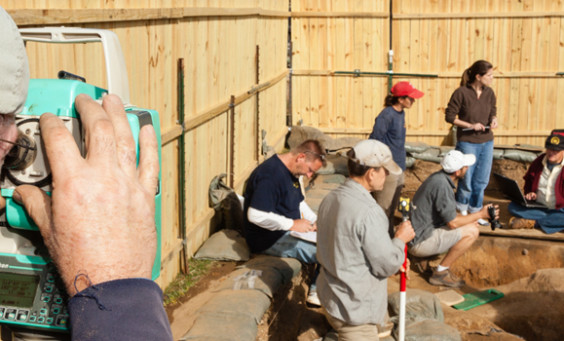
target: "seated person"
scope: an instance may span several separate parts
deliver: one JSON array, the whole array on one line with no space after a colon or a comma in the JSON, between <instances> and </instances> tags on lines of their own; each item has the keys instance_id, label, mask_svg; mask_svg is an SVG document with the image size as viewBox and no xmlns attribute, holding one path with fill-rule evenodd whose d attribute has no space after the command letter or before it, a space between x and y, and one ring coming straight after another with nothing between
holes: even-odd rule
<instances>
[{"instance_id":1,"label":"seated person","mask_svg":"<svg viewBox=\"0 0 564 341\"><path fill-rule=\"evenodd\" d=\"M401 168L394 162L389 148L380 141L370 139L359 142L347 155L350 179L327 195L319 207L318 258L322 269L318 279L319 292L326 317L333 328L338 332L339 340L379 340L379 334L386 331L378 326L385 325L387 312L387 278L400 270L405 259L404 247L415 236L410 221L402 222L391 239L388 234L388 219L384 210L372 197L371 192L383 189L388 174L401 175Z\"/></svg>"},{"instance_id":2,"label":"seated person","mask_svg":"<svg viewBox=\"0 0 564 341\"><path fill-rule=\"evenodd\" d=\"M274 256L295 258L304 263L311 264L317 264L315 244L291 236L289 231L308 232L317 230L316 224L317 216L304 200L299 178L302 174L309 178L325 164L325 151L317 140L308 140L286 153L274 155L256 168L249 177L244 193L244 214L245 222L244 227L245 237L252 253L261 253ZM309 303L319 305L315 288L315 277L308 298Z\"/></svg>"},{"instance_id":3,"label":"seated person","mask_svg":"<svg viewBox=\"0 0 564 341\"><path fill-rule=\"evenodd\" d=\"M456 277L448 268L476 241L479 235L478 219L489 219L488 206L484 206L480 211L464 215L457 213L454 191L456 187L455 181L463 179L469 167L475 163L476 159L473 154L465 154L455 149L446 154L441 162L442 170L434 173L427 178L419 188L413 197L412 204L411 221L416 235L408 249L409 253L414 256L424 258L440 254L447 253L433 273L429 280L430 284L452 287L459 287L465 284L463 280ZM496 218L499 213L496 209Z\"/></svg>"},{"instance_id":4,"label":"seated person","mask_svg":"<svg viewBox=\"0 0 564 341\"><path fill-rule=\"evenodd\" d=\"M544 204L547 208L528 208L512 202L508 208L509 212L515 217L510 218L509 228L533 228L535 225L539 227L546 233L553 233L558 232L564 229L564 172L562 172L564 164L564 130L553 130L546 140L545 144L546 152L542 154L530 164L529 168L524 177L525 181L524 187L524 191L526 199L531 200Z\"/></svg>"}]
</instances>

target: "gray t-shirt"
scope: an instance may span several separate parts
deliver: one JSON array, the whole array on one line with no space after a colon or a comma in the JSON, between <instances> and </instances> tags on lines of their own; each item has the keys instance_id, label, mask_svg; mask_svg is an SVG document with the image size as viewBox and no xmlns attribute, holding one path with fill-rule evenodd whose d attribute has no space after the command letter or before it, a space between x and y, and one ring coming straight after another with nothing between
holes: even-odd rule
<instances>
[{"instance_id":1,"label":"gray t-shirt","mask_svg":"<svg viewBox=\"0 0 564 341\"><path fill-rule=\"evenodd\" d=\"M454 192L455 184L447 173L441 170L430 175L419 188L415 194L412 201L411 222L416 235L410 244L414 245L428 238L431 234L434 228L438 228L444 226L449 222L456 218L456 205Z\"/></svg>"},{"instance_id":2,"label":"gray t-shirt","mask_svg":"<svg viewBox=\"0 0 564 341\"><path fill-rule=\"evenodd\" d=\"M405 256L404 251L405 243L398 238L390 239L388 232L388 220L383 210L364 187L352 179L348 179L344 184L327 195L320 206L318 214L317 258L322 267L316 283L319 297L323 306L331 316L348 324L355 325L383 323L386 315L387 307L387 278L397 272L403 263Z\"/></svg>"}]
</instances>

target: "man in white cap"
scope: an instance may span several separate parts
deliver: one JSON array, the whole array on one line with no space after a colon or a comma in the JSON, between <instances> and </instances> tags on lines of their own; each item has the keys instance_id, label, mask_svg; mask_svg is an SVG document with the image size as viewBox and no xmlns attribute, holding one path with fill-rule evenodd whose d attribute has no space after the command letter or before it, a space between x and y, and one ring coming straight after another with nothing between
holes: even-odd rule
<instances>
[{"instance_id":1,"label":"man in white cap","mask_svg":"<svg viewBox=\"0 0 564 341\"><path fill-rule=\"evenodd\" d=\"M378 140L363 140L347 153L350 178L342 185L327 195L321 203L318 214L317 259L321 266L321 271L317 281L318 294L326 316L329 322L339 335L339 339L350 340L377 340L379 332L377 325L384 325L387 314L387 278L400 270L405 258L404 247L415 236L409 220L400 224L392 240L388 235L388 219L385 212L372 197L371 192L383 189L387 174L401 174L401 169L393 160L389 148Z\"/></svg>"},{"instance_id":2,"label":"man in white cap","mask_svg":"<svg viewBox=\"0 0 564 341\"><path fill-rule=\"evenodd\" d=\"M162 290L150 278L156 250L156 237L154 221L155 204L154 196L157 189L159 167L156 136L151 124L142 128L139 134L140 161L136 168L135 145L121 101L116 95L105 95L101 106L87 95L78 95L75 102L87 136L92 135L86 140L87 156L82 157L70 133L59 118L47 112L40 117L40 128L51 170L54 187L51 198L35 186L25 185L16 188L12 199L22 204L39 228L70 298L68 303L72 340L172 340L170 325L162 304ZM7 12L0 6L0 123L0 165L18 137L14 116L22 111L26 99L29 80L29 70L25 48L17 27ZM47 338L26 335L34 340ZM0 207L5 205L3 198Z\"/></svg>"},{"instance_id":3,"label":"man in white cap","mask_svg":"<svg viewBox=\"0 0 564 341\"><path fill-rule=\"evenodd\" d=\"M419 188L415 194L412 201L411 219L416 235L410 244L409 253L414 256L424 258L447 252L439 265L433 272L429 280L430 284L452 287L464 286L465 282L454 275L449 268L477 239L479 235L479 231L477 223L478 219L489 219L488 206L484 206L480 211L466 215L457 214L454 191L456 182L464 177L469 167L475 163L476 159L473 154L465 154L455 149L446 154L441 162L442 170L434 173L427 178ZM499 214L496 208L496 219Z\"/></svg>"}]
</instances>

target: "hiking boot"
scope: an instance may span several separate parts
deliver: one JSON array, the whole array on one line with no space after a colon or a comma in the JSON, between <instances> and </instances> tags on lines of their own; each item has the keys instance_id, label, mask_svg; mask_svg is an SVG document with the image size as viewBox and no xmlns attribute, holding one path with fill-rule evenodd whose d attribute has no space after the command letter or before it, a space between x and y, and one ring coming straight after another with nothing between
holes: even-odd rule
<instances>
[{"instance_id":1,"label":"hiking boot","mask_svg":"<svg viewBox=\"0 0 564 341\"><path fill-rule=\"evenodd\" d=\"M533 229L535 225L535 220L526 219L522 218L512 217L509 221L508 228L511 229Z\"/></svg>"},{"instance_id":2,"label":"hiking boot","mask_svg":"<svg viewBox=\"0 0 564 341\"><path fill-rule=\"evenodd\" d=\"M433 269L433 274L429 279L429 283L433 285L437 285L457 288L465 285L465 281L459 278L450 272L450 269L445 270L440 272L437 271L437 269Z\"/></svg>"}]
</instances>

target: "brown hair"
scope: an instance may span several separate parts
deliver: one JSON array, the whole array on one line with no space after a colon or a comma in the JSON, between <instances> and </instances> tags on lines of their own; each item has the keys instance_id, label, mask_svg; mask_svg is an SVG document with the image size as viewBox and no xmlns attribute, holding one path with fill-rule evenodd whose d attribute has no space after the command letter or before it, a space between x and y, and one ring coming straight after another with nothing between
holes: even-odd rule
<instances>
[{"instance_id":1,"label":"brown hair","mask_svg":"<svg viewBox=\"0 0 564 341\"><path fill-rule=\"evenodd\" d=\"M384 102L384 106L387 107L392 106L398 103L400 98L405 98L410 96L393 96L390 92L386 97Z\"/></svg>"},{"instance_id":2,"label":"brown hair","mask_svg":"<svg viewBox=\"0 0 564 341\"><path fill-rule=\"evenodd\" d=\"M304 153L306 156L306 161L311 162L315 160L320 160L323 166L327 165L326 164L326 153L324 148L323 148L318 140L306 140L296 147L293 148L291 152L294 154Z\"/></svg>"},{"instance_id":3,"label":"brown hair","mask_svg":"<svg viewBox=\"0 0 564 341\"><path fill-rule=\"evenodd\" d=\"M482 76L486 74L489 70L493 68L493 66L490 62L483 60L479 60L475 62L471 66L464 71L461 78L460 86L465 86L472 83L476 80L476 76L478 75Z\"/></svg>"},{"instance_id":4,"label":"brown hair","mask_svg":"<svg viewBox=\"0 0 564 341\"><path fill-rule=\"evenodd\" d=\"M347 162L347 167L349 172L349 176L354 177L360 177L365 175L372 167L362 165L356 161L356 157L355 152L353 148L352 148L347 152L348 164Z\"/></svg>"}]
</instances>

